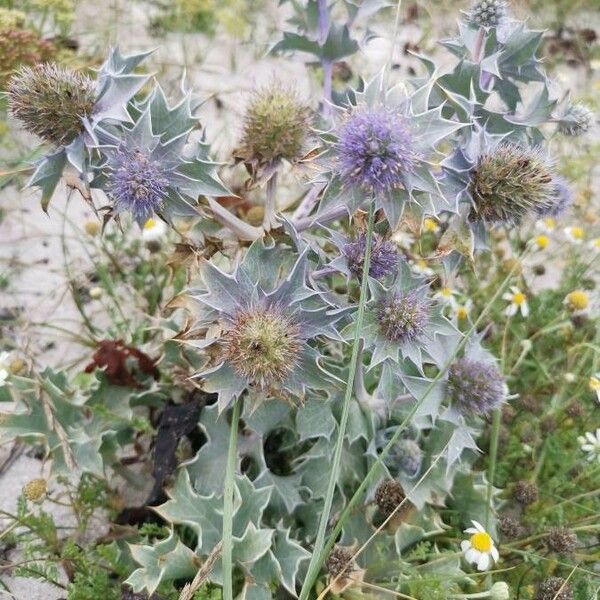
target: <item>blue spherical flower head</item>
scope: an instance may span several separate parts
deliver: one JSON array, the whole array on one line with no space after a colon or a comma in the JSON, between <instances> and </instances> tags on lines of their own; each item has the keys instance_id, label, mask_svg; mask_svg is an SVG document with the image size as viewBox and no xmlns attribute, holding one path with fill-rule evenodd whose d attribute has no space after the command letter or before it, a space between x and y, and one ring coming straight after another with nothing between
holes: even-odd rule
<instances>
[{"instance_id":1,"label":"blue spherical flower head","mask_svg":"<svg viewBox=\"0 0 600 600\"><path fill-rule=\"evenodd\" d=\"M536 212L539 217L558 217L566 211L573 202L573 191L567 180L559 176L553 177L553 188L554 192L552 196L552 202L545 206L538 208Z\"/></svg>"},{"instance_id":2,"label":"blue spherical flower head","mask_svg":"<svg viewBox=\"0 0 600 600\"><path fill-rule=\"evenodd\" d=\"M167 194L169 183L168 173L159 162L151 159L143 150L135 149L120 148L112 158L112 170L108 178L108 192L114 201L116 213L130 211L137 222L141 225L155 213L160 211Z\"/></svg>"},{"instance_id":3,"label":"blue spherical flower head","mask_svg":"<svg viewBox=\"0 0 600 600\"><path fill-rule=\"evenodd\" d=\"M391 241L386 240L375 233L372 240L371 257L369 271L369 275L375 279L381 279L395 271L399 261L399 255L395 246ZM360 279L362 276L366 247L366 233L360 233L354 240L350 240L343 246L342 251L347 261L348 267L351 274Z\"/></svg>"},{"instance_id":4,"label":"blue spherical flower head","mask_svg":"<svg viewBox=\"0 0 600 600\"><path fill-rule=\"evenodd\" d=\"M374 195L387 195L405 184L406 177L414 169L418 156L415 150L415 142L408 121L405 116L395 110L383 107L376 108L362 107L353 110L347 117L339 132L337 150L337 169L345 185L357 187Z\"/></svg>"},{"instance_id":5,"label":"blue spherical flower head","mask_svg":"<svg viewBox=\"0 0 600 600\"><path fill-rule=\"evenodd\" d=\"M454 408L464 416L471 416L486 415L501 405L506 396L506 387L504 379L495 364L491 362L470 359L465 357L457 360L451 365L448 371L448 392Z\"/></svg>"},{"instance_id":6,"label":"blue spherical flower head","mask_svg":"<svg viewBox=\"0 0 600 600\"><path fill-rule=\"evenodd\" d=\"M377 318L380 332L388 341L399 343L413 342L423 335L430 315L431 303L423 289L415 289L405 292L396 292L385 297L380 301L377 307Z\"/></svg>"}]
</instances>

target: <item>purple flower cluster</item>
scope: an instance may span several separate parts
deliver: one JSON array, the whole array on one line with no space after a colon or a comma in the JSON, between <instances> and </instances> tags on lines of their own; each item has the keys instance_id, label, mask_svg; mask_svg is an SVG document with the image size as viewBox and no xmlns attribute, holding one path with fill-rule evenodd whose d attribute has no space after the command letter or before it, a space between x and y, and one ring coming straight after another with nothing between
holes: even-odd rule
<instances>
[{"instance_id":1,"label":"purple flower cluster","mask_svg":"<svg viewBox=\"0 0 600 600\"><path fill-rule=\"evenodd\" d=\"M566 211L573 201L573 192L567 180L559 176L553 177L553 186L554 190L553 197L554 202L546 206L540 206L536 211L539 217L557 217Z\"/></svg>"},{"instance_id":2,"label":"purple flower cluster","mask_svg":"<svg viewBox=\"0 0 600 600\"><path fill-rule=\"evenodd\" d=\"M454 407L461 413L466 416L484 415L499 407L505 399L505 382L498 368L492 363L462 358L455 361L450 367L448 373L448 391Z\"/></svg>"},{"instance_id":3,"label":"purple flower cluster","mask_svg":"<svg viewBox=\"0 0 600 600\"><path fill-rule=\"evenodd\" d=\"M168 176L168 172L157 162L152 160L141 150L134 150L120 149L112 160L114 166L109 176L109 192L115 203L116 212L131 211L136 221L141 225L156 212L160 210L167 193L170 182Z\"/></svg>"},{"instance_id":4,"label":"purple flower cluster","mask_svg":"<svg viewBox=\"0 0 600 600\"><path fill-rule=\"evenodd\" d=\"M348 117L340 129L337 151L338 170L345 184L363 189L374 194L388 194L403 184L407 175L413 170L418 156L415 150L415 142L407 120L402 114L383 107L381 108L365 108L355 109Z\"/></svg>"},{"instance_id":5,"label":"purple flower cluster","mask_svg":"<svg viewBox=\"0 0 600 600\"><path fill-rule=\"evenodd\" d=\"M424 289L417 289L406 292L397 292L382 299L379 303L376 314L380 332L389 341L401 343L414 341L422 335L429 319L431 304L427 297Z\"/></svg>"},{"instance_id":6,"label":"purple flower cluster","mask_svg":"<svg viewBox=\"0 0 600 600\"><path fill-rule=\"evenodd\" d=\"M374 235L372 242L370 266L369 267L369 275L376 279L380 279L394 272L399 262L399 254L394 244L378 235ZM366 247L366 241L367 237L365 233L360 233L354 240L350 240L343 246L342 251L347 260L348 267L352 275L360 279L362 276Z\"/></svg>"}]
</instances>

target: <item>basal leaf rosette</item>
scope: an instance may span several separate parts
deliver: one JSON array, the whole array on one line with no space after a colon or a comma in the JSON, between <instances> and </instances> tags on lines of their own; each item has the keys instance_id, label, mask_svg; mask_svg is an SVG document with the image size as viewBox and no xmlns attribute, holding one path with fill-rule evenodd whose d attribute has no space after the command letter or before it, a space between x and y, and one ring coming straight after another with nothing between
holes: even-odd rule
<instances>
[{"instance_id":1,"label":"basal leaf rosette","mask_svg":"<svg viewBox=\"0 0 600 600\"><path fill-rule=\"evenodd\" d=\"M300 255L286 277L272 286L261 285L261 265L248 258L253 256L252 247L244 261L230 274L225 273L208 261L204 263L201 273L205 291L191 293L197 304L198 327L203 326L216 333L191 344L213 357L213 364L194 376L201 379L205 391L217 393L220 410L224 409L245 391L260 391L256 396L263 399L274 397L287 400L302 400L307 389L326 389L334 385L336 379L320 366L320 354L314 343L319 336L340 339L334 325L346 311L332 306L324 301L319 293L306 285L308 264L306 251ZM265 259L277 262L278 248L272 247Z\"/></svg>"},{"instance_id":2,"label":"basal leaf rosette","mask_svg":"<svg viewBox=\"0 0 600 600\"><path fill-rule=\"evenodd\" d=\"M216 176L216 165L207 158L205 149L201 144L190 142L189 135L198 122L192 115L192 100L190 94L174 107L169 106L161 89L158 85L143 103L129 107L134 121L132 126L107 127L98 130L99 149L104 157L102 162L96 166L97 174L91 186L103 189L111 202L109 215L118 215L124 212L130 212L140 227L154 214L171 223L175 217L196 216L200 215L197 200L200 195L223 195L229 192Z\"/></svg>"},{"instance_id":3,"label":"basal leaf rosette","mask_svg":"<svg viewBox=\"0 0 600 600\"><path fill-rule=\"evenodd\" d=\"M397 365L409 358L420 371L425 363L443 365L446 356L460 334L450 322L442 315L442 308L430 296L428 284L422 279L413 277L407 264L403 264L392 286L386 287L379 281L370 279L371 299L367 302L363 328L360 334L364 341L364 350L371 353L369 370L386 361ZM349 337L354 336L354 323L345 329L344 333Z\"/></svg>"},{"instance_id":4,"label":"basal leaf rosette","mask_svg":"<svg viewBox=\"0 0 600 600\"><path fill-rule=\"evenodd\" d=\"M343 204L351 215L366 201L375 201L377 209L382 209L392 228L396 227L407 203L412 202L424 212L436 215L442 210L455 210L456 199L451 189L447 187L440 173L436 173L435 160L437 144L465 125L443 118L441 106L429 110L430 83L409 94L400 88L393 88L386 92L383 87L383 75L381 74L366 85L365 91L354 93L355 104L339 109L336 128L324 135L328 148L324 157L329 171L327 175L330 181L319 207L319 214L323 216Z\"/></svg>"},{"instance_id":5,"label":"basal leaf rosette","mask_svg":"<svg viewBox=\"0 0 600 600\"><path fill-rule=\"evenodd\" d=\"M129 102L148 80L148 76L132 72L149 53L122 56L118 48L112 48L108 58L99 70L96 80L58 65L42 64L31 67L24 67L16 73L9 84L8 93L9 108L14 117L20 120L26 129L37 135L55 148L44 156L37 164L29 183L33 187L39 187L42 192L42 208L46 209L65 168L70 165L80 176L87 171L95 138L95 127L102 122L116 123L132 121L126 108ZM88 182L82 177L85 186Z\"/></svg>"}]
</instances>

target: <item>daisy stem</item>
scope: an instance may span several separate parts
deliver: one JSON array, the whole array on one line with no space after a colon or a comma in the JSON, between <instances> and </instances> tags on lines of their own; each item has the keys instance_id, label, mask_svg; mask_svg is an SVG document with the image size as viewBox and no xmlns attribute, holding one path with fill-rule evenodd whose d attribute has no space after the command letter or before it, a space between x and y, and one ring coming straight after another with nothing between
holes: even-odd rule
<instances>
[{"instance_id":1,"label":"daisy stem","mask_svg":"<svg viewBox=\"0 0 600 600\"><path fill-rule=\"evenodd\" d=\"M364 260L362 272L360 293L354 338L347 382L338 431L336 446L328 485L313 552L305 579L300 593L299 600L306 600L323 562L322 557L326 531L338 476L346 428L349 416L350 403L353 393L361 340L361 332L363 324L368 287L368 276L370 265L375 213L374 201L371 201L369 207Z\"/></svg>"},{"instance_id":2,"label":"daisy stem","mask_svg":"<svg viewBox=\"0 0 600 600\"><path fill-rule=\"evenodd\" d=\"M496 467L499 433L501 418L501 408L497 408L494 412L492 425L490 447L490 461L488 473L488 478L486 502L485 525L486 532L489 528L490 517L492 505L492 496Z\"/></svg>"},{"instance_id":3,"label":"daisy stem","mask_svg":"<svg viewBox=\"0 0 600 600\"><path fill-rule=\"evenodd\" d=\"M233 600L233 568L232 553L233 541L232 537L233 519L233 495L238 429L242 401L239 397L234 404L230 427L230 435L226 469L224 485L223 512L223 528L222 532L223 540L223 552L222 556L223 574L223 600Z\"/></svg>"},{"instance_id":4,"label":"daisy stem","mask_svg":"<svg viewBox=\"0 0 600 600\"><path fill-rule=\"evenodd\" d=\"M449 358L433 379L407 415L397 428L394 434L380 453L378 457L353 495L347 502L321 553L320 557L316 562L314 552L299 600L306 600L308 592L316 576L318 566L314 568L313 563L319 565L323 563L326 557L333 547L337 538L341 531L344 524L350 515L375 476L380 470L380 466L398 440L417 411L435 387L457 355L463 350L471 336L477 330L492 307L508 286L518 267L517 263L497 288L495 292Z\"/></svg>"}]
</instances>

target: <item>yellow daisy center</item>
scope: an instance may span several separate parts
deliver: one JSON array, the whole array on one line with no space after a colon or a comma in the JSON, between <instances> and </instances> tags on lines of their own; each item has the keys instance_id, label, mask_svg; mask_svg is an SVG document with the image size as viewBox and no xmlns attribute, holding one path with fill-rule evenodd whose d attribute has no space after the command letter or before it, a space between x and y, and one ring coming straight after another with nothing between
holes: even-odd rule
<instances>
[{"instance_id":1,"label":"yellow daisy center","mask_svg":"<svg viewBox=\"0 0 600 600\"><path fill-rule=\"evenodd\" d=\"M488 553L492 550L493 542L491 537L488 533L484 532L477 532L471 536L470 541L472 547L479 552Z\"/></svg>"},{"instance_id":2,"label":"yellow daisy center","mask_svg":"<svg viewBox=\"0 0 600 600\"><path fill-rule=\"evenodd\" d=\"M468 315L468 310L463 306L461 306L457 308L457 314L458 318L462 320L466 319Z\"/></svg>"},{"instance_id":3,"label":"yellow daisy center","mask_svg":"<svg viewBox=\"0 0 600 600\"><path fill-rule=\"evenodd\" d=\"M600 238L598 238L593 241L593 247L597 249L600 249Z\"/></svg>"},{"instance_id":4,"label":"yellow daisy center","mask_svg":"<svg viewBox=\"0 0 600 600\"><path fill-rule=\"evenodd\" d=\"M581 290L576 290L569 293L566 297L567 302L569 306L576 310L583 310L587 307L589 303L589 299L588 295L585 291Z\"/></svg>"},{"instance_id":5,"label":"yellow daisy center","mask_svg":"<svg viewBox=\"0 0 600 600\"><path fill-rule=\"evenodd\" d=\"M584 231L581 227L576 226L572 227L571 227L570 231L571 235L574 239L580 240L584 238Z\"/></svg>"},{"instance_id":6,"label":"yellow daisy center","mask_svg":"<svg viewBox=\"0 0 600 600\"><path fill-rule=\"evenodd\" d=\"M549 229L554 229L555 227L555 221L552 217L548 217L543 221L545 226Z\"/></svg>"},{"instance_id":7,"label":"yellow daisy center","mask_svg":"<svg viewBox=\"0 0 600 600\"><path fill-rule=\"evenodd\" d=\"M156 225L156 220L152 218L149 218L145 223L143 227L146 231L147 230L154 228Z\"/></svg>"},{"instance_id":8,"label":"yellow daisy center","mask_svg":"<svg viewBox=\"0 0 600 600\"><path fill-rule=\"evenodd\" d=\"M512 298L512 302L518 306L522 305L525 302L526 298L525 294L521 292L517 292L513 294Z\"/></svg>"},{"instance_id":9,"label":"yellow daisy center","mask_svg":"<svg viewBox=\"0 0 600 600\"><path fill-rule=\"evenodd\" d=\"M545 249L549 244L550 241L547 235L539 235L535 238L535 242L537 246L541 249Z\"/></svg>"},{"instance_id":10,"label":"yellow daisy center","mask_svg":"<svg viewBox=\"0 0 600 600\"><path fill-rule=\"evenodd\" d=\"M592 376L589 381L589 386L592 391L600 391L600 379Z\"/></svg>"},{"instance_id":11,"label":"yellow daisy center","mask_svg":"<svg viewBox=\"0 0 600 600\"><path fill-rule=\"evenodd\" d=\"M446 298L450 298L452 295L452 289L447 287L445 287L440 290L441 297L442 296Z\"/></svg>"},{"instance_id":12,"label":"yellow daisy center","mask_svg":"<svg viewBox=\"0 0 600 600\"><path fill-rule=\"evenodd\" d=\"M430 218L426 218L423 223L423 229L427 232L433 232L437 231L438 227L437 223L434 219Z\"/></svg>"},{"instance_id":13,"label":"yellow daisy center","mask_svg":"<svg viewBox=\"0 0 600 600\"><path fill-rule=\"evenodd\" d=\"M427 262L423 259L419 259L416 264L420 268L427 268Z\"/></svg>"}]
</instances>

